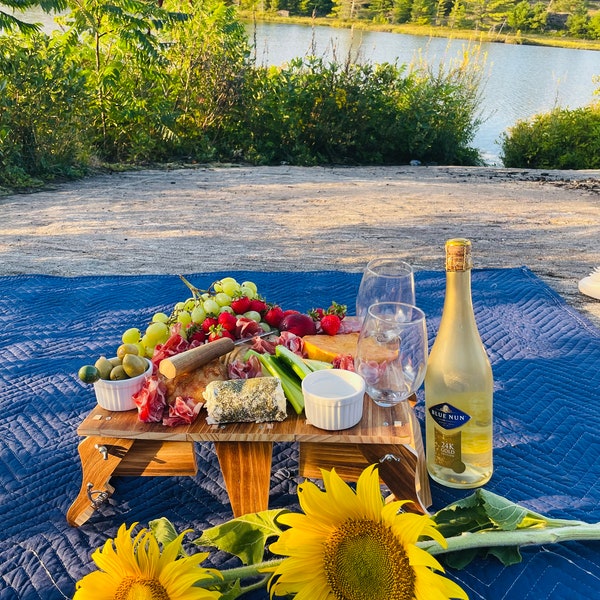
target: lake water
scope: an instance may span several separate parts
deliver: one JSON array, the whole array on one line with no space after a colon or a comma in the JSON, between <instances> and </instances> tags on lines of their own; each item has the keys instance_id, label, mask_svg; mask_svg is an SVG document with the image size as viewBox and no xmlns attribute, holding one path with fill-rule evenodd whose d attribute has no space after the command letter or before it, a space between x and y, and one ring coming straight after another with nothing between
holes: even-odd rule
<instances>
[{"instance_id":1,"label":"lake water","mask_svg":"<svg viewBox=\"0 0 600 600\"><path fill-rule=\"evenodd\" d=\"M600 76L600 52L536 46L481 43L481 56L485 58L481 114L485 120L476 134L473 145L480 150L488 164L500 165L500 135L518 121L550 110L555 107L576 108L589 104L594 98L593 92L600 84L593 81L594 76ZM344 62L349 55L355 61L386 62L409 64L420 58L435 68L440 64L451 64L460 59L469 46L467 41L378 32L358 32L350 30L277 23L258 23L256 27L248 25L248 36L255 45L257 63L280 65L296 57L312 54ZM29 12L27 20L43 23L47 30L54 28L52 17L40 12Z\"/></svg>"}]
</instances>

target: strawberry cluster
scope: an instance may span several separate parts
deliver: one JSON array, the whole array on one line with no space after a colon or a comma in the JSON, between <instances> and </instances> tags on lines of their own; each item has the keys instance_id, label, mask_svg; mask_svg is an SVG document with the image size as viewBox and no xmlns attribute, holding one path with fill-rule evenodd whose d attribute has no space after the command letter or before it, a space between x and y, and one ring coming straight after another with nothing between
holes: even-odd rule
<instances>
[{"instance_id":1,"label":"strawberry cluster","mask_svg":"<svg viewBox=\"0 0 600 600\"><path fill-rule=\"evenodd\" d=\"M319 308L313 309L308 313L317 325L317 329L326 334L333 336L337 334L341 326L341 322L345 318L348 306L339 304L332 300L332 303L328 309Z\"/></svg>"}]
</instances>

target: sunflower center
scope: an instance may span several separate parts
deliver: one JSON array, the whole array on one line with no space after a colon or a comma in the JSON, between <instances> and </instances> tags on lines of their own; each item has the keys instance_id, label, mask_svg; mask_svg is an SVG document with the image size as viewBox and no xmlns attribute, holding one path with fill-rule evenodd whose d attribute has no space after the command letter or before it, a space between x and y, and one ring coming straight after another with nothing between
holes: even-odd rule
<instances>
[{"instance_id":1,"label":"sunflower center","mask_svg":"<svg viewBox=\"0 0 600 600\"><path fill-rule=\"evenodd\" d=\"M170 600L168 593L160 582L155 579L148 579L140 577L134 577L130 576L124 578L119 585L114 596L114 600Z\"/></svg>"},{"instance_id":2,"label":"sunflower center","mask_svg":"<svg viewBox=\"0 0 600 600\"><path fill-rule=\"evenodd\" d=\"M336 529L326 541L324 555L324 568L327 580L336 600L413 600L415 591L415 573L409 562L405 548L389 527L371 520L363 520L349 519Z\"/></svg>"}]
</instances>

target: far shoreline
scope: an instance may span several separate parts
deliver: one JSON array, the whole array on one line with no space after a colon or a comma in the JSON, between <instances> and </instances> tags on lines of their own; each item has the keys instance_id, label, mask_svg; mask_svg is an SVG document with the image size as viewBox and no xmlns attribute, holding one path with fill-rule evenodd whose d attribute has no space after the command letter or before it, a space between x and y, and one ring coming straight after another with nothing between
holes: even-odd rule
<instances>
[{"instance_id":1,"label":"far shoreline","mask_svg":"<svg viewBox=\"0 0 600 600\"><path fill-rule=\"evenodd\" d=\"M375 23L364 20L349 21L327 17L282 16L270 13L256 13L241 10L237 12L241 21L251 24L256 22L269 23L294 24L312 27L319 26L341 29L350 29L410 35L464 40L477 43L494 43L514 45L531 45L578 50L600 51L600 40L587 40L576 38L566 38L535 34L519 34L495 32L488 32L427 25L420 26L413 24L387 24Z\"/></svg>"}]
</instances>

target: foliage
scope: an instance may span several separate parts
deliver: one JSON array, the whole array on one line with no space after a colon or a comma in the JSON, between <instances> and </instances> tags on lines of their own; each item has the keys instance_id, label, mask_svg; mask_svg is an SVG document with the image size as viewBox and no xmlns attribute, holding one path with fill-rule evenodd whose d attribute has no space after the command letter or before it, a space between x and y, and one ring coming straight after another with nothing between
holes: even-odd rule
<instances>
[{"instance_id":1,"label":"foliage","mask_svg":"<svg viewBox=\"0 0 600 600\"><path fill-rule=\"evenodd\" d=\"M410 70L390 64L327 63L319 58L294 59L288 66L257 69L250 71L240 112L230 124L245 159L260 163L289 162L306 165L328 163L356 164L405 163L413 159L450 164L475 164L478 160L477 152L468 147L478 123L474 115L477 103L477 86L467 78L474 71L459 68L433 73L424 66Z\"/></svg>"},{"instance_id":2,"label":"foliage","mask_svg":"<svg viewBox=\"0 0 600 600\"><path fill-rule=\"evenodd\" d=\"M136 147L152 151L156 149L156 142L166 139L170 135L169 120L172 115L162 93L164 59L160 32L167 27L187 19L185 14L166 10L154 3L143 0L122 0L118 3L107 0L68 0L71 10L61 21L67 29L61 40L70 49L81 48L83 65L86 69L88 86L94 93L93 109L94 119L93 124L97 133L96 145L104 158L111 160L136 160L144 157L136 155Z\"/></svg>"},{"instance_id":3,"label":"foliage","mask_svg":"<svg viewBox=\"0 0 600 600\"><path fill-rule=\"evenodd\" d=\"M50 36L39 33L0 36L0 88L0 185L27 185L32 179L77 174L92 160L129 163L170 161L245 160L257 163L331 164L404 163L412 159L449 164L477 164L480 156L469 146L479 122L477 112L480 69L474 60L435 71L426 65L356 64L349 56L344 63L327 63L314 57L299 58L284 67L256 67L246 33L233 7L220 0L209 0L190 6L189 13L178 13L176 0L167 0L160 6L140 0L71 0L71 11L63 17L63 29Z\"/></svg>"},{"instance_id":4,"label":"foliage","mask_svg":"<svg viewBox=\"0 0 600 600\"><path fill-rule=\"evenodd\" d=\"M515 5L513 9L507 14L507 23L510 28L516 31L528 32L529 31L543 31L546 24L547 13L545 5L541 2L531 5L527 0L523 0Z\"/></svg>"},{"instance_id":5,"label":"foliage","mask_svg":"<svg viewBox=\"0 0 600 600\"><path fill-rule=\"evenodd\" d=\"M529 121L519 122L504 135L502 141L502 156L505 167L567 169L600 169L600 103L597 102L589 106L573 110L557 108L549 113L535 116Z\"/></svg>"},{"instance_id":6,"label":"foliage","mask_svg":"<svg viewBox=\"0 0 600 600\"><path fill-rule=\"evenodd\" d=\"M47 178L77 174L85 162L88 149L86 145L89 97L83 70L71 58L62 46L46 36L39 34L28 36L14 32L9 36L0 36L0 168L0 184L25 186L35 183L34 179L40 177Z\"/></svg>"},{"instance_id":7,"label":"foliage","mask_svg":"<svg viewBox=\"0 0 600 600\"><path fill-rule=\"evenodd\" d=\"M236 141L228 138L223 122L228 120L239 103L246 74L252 67L249 44L244 26L236 17L234 8L219 1L209 0L191 7L188 20L172 30L170 44L165 55L168 61L167 71L169 83L165 93L171 100L176 117L172 127L174 136L165 150L175 156L208 160L214 157L218 151L231 146Z\"/></svg>"}]
</instances>

